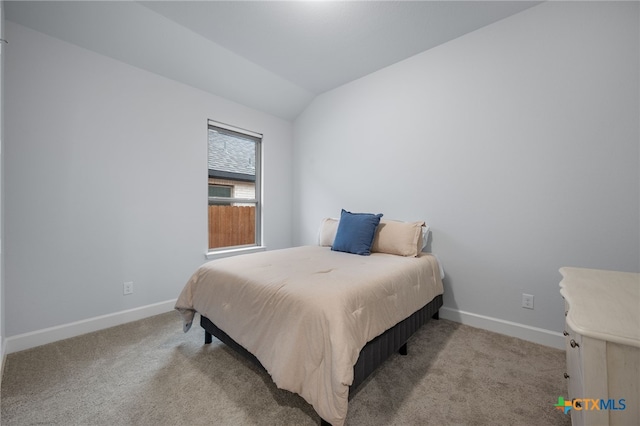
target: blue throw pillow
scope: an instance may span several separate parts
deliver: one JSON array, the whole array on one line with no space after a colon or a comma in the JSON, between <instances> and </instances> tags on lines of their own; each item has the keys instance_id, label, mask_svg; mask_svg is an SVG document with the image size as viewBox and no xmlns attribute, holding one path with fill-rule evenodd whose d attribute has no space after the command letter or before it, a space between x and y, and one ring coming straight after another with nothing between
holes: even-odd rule
<instances>
[{"instance_id":1,"label":"blue throw pillow","mask_svg":"<svg viewBox=\"0 0 640 426\"><path fill-rule=\"evenodd\" d=\"M333 244L331 250L351 253L361 255L370 255L370 251L375 234L376 229L383 214L357 213L351 213L342 209L341 215Z\"/></svg>"}]
</instances>

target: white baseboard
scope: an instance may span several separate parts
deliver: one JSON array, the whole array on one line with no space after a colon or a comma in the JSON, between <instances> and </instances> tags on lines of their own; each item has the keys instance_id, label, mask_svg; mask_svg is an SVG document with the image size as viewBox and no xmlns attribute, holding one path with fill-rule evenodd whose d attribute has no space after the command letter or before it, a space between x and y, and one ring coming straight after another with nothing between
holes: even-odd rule
<instances>
[{"instance_id":1,"label":"white baseboard","mask_svg":"<svg viewBox=\"0 0 640 426\"><path fill-rule=\"evenodd\" d=\"M3 373L5 364L6 350L6 340L3 336L1 337L0 338L0 384L2 381Z\"/></svg>"},{"instance_id":2,"label":"white baseboard","mask_svg":"<svg viewBox=\"0 0 640 426\"><path fill-rule=\"evenodd\" d=\"M457 322L474 327L522 339L528 341L551 347L564 350L565 346L564 336L561 333L517 323L467 312L445 307L441 307L439 313L441 318Z\"/></svg>"},{"instance_id":3,"label":"white baseboard","mask_svg":"<svg viewBox=\"0 0 640 426\"><path fill-rule=\"evenodd\" d=\"M141 307L91 318L71 323L13 336L6 338L3 348L5 353L8 354L32 348L38 346L96 331L138 320L152 316L172 311L176 303L176 299L171 300Z\"/></svg>"}]
</instances>

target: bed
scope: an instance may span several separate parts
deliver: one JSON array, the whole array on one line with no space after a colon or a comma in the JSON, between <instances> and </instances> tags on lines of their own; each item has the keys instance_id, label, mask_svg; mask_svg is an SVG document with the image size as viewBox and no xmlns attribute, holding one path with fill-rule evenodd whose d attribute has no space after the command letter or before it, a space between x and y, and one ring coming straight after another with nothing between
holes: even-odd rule
<instances>
[{"instance_id":1,"label":"bed","mask_svg":"<svg viewBox=\"0 0 640 426\"><path fill-rule=\"evenodd\" d=\"M205 330L205 343L211 342L212 335L259 364L269 373L277 386L300 395L311 404L324 422L337 426L345 423L350 389L357 387L380 363L397 350L406 351L406 343L411 334L432 317L436 317L442 302L443 289L439 264L433 255L414 250L415 257L375 251L365 256L334 250L336 245L326 246L320 237L318 246L305 246L257 253L215 260L202 265L186 284L176 304L176 309L182 314L186 332L190 328L196 313L200 313L200 324ZM410 240L414 247L420 247L419 236ZM381 235L378 227L376 237Z\"/></svg>"}]
</instances>

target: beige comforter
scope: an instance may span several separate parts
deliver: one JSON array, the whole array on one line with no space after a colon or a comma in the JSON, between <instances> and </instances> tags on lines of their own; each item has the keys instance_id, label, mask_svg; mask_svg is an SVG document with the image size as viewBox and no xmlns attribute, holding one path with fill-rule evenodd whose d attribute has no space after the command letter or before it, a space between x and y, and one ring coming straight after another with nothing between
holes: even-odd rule
<instances>
[{"instance_id":1,"label":"beige comforter","mask_svg":"<svg viewBox=\"0 0 640 426\"><path fill-rule=\"evenodd\" d=\"M186 284L176 304L188 328L196 311L206 317L258 358L278 387L297 393L310 403L321 417L335 426L343 425L347 412L349 387L353 379L353 369L360 351L367 342L424 306L444 290L435 256L423 253L417 258L378 253L366 256L331 251L328 247L304 246L214 260L201 266Z\"/></svg>"}]
</instances>

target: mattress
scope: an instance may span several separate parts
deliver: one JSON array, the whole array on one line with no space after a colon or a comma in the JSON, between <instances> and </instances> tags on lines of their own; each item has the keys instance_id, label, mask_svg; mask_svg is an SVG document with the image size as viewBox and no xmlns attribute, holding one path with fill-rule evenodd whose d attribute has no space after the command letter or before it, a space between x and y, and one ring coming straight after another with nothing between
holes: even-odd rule
<instances>
[{"instance_id":1,"label":"mattress","mask_svg":"<svg viewBox=\"0 0 640 426\"><path fill-rule=\"evenodd\" d=\"M364 256L331 251L328 247L304 246L215 260L204 265L195 272L181 293L175 308L181 312L188 330L196 311L208 318L258 359L269 373L277 386L299 394L309 402L323 419L337 426L343 424L347 411L349 387L354 379L353 367L365 344L420 309L444 291L436 258L423 252L419 257L405 257L380 253Z\"/></svg>"}]
</instances>

